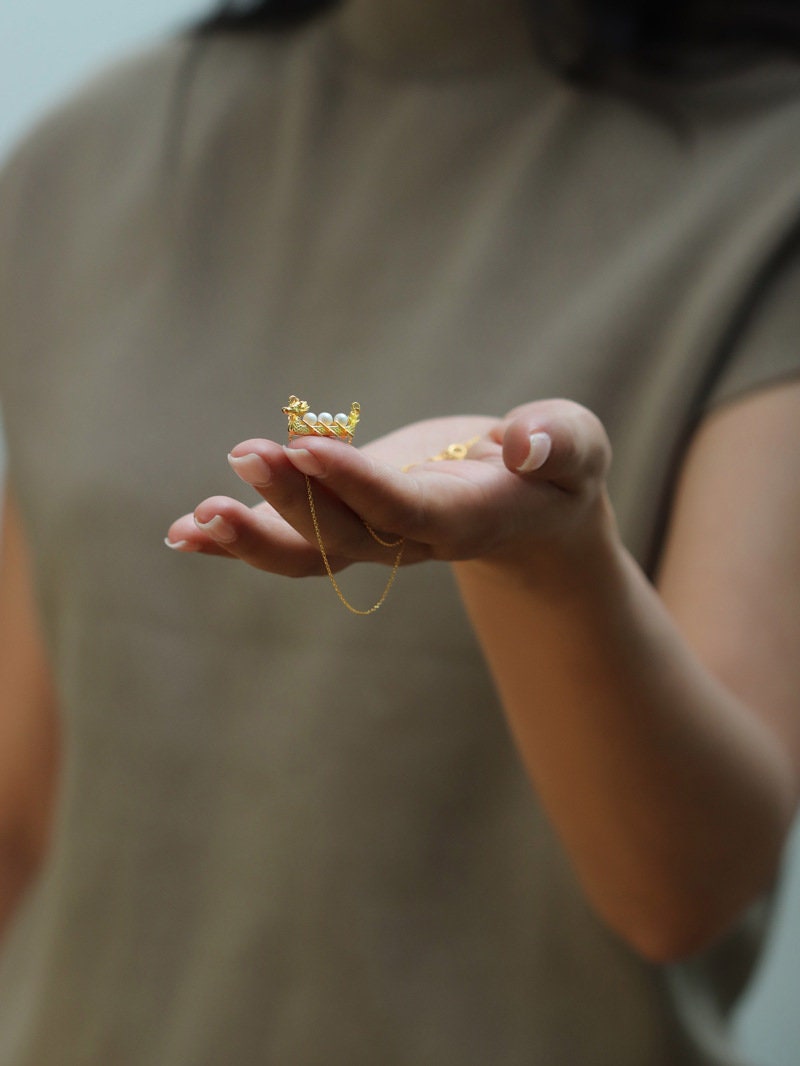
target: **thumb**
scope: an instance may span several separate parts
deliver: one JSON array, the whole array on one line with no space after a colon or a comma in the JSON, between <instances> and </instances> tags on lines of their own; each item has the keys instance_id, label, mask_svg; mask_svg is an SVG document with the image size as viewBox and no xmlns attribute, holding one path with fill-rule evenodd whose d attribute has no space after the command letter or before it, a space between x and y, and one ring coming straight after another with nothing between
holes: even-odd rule
<instances>
[{"instance_id":1,"label":"thumb","mask_svg":"<svg viewBox=\"0 0 800 1066\"><path fill-rule=\"evenodd\" d=\"M567 400L548 400L525 405L514 410L506 418L503 436L503 460L508 469L524 477L549 482L569 492L580 491L588 482L605 477L610 464L611 449L605 429L599 419L585 407Z\"/></svg>"}]
</instances>

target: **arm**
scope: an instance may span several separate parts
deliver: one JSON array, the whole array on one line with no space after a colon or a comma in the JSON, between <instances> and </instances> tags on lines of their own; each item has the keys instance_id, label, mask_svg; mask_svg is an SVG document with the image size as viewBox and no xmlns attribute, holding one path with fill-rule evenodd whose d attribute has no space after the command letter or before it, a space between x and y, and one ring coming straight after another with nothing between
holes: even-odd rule
<instances>
[{"instance_id":1,"label":"arm","mask_svg":"<svg viewBox=\"0 0 800 1066\"><path fill-rule=\"evenodd\" d=\"M590 551L548 554L549 590L526 565L471 562L456 566L464 598L494 675L526 765L596 909L644 954L659 959L687 953L720 934L773 879L796 802L800 777L800 690L798 590L800 583L800 385L761 393L710 416L693 443L681 479L659 582L661 599L607 530L592 538Z\"/></svg>"},{"instance_id":2,"label":"arm","mask_svg":"<svg viewBox=\"0 0 800 1066\"><path fill-rule=\"evenodd\" d=\"M233 449L239 471L268 501L253 510L219 496L203 503L175 524L170 534L191 549L229 555L263 568L296 575L319 572L320 563L309 521L303 473L312 476L329 547L338 565L382 556L365 532L359 515L375 528L407 536L406 559L438 558L454 562L468 611L491 668L527 770L597 911L644 955L661 960L689 953L713 940L771 883L796 803L800 778L798 619L800 484L800 384L758 394L709 418L689 449L657 593L623 549L603 487L609 450L601 425L586 410L560 400L526 405L492 428L464 463L424 464L404 474L380 460L392 457L392 437L360 450L319 439L287 452L268 441L250 441ZM394 442L394 463L437 451L421 438L437 425L427 422L402 432ZM537 468L521 472L532 432L548 432L553 447ZM439 445L472 435L467 424L457 432L439 427ZM224 531L206 523L217 515L225 519Z\"/></svg>"},{"instance_id":3,"label":"arm","mask_svg":"<svg viewBox=\"0 0 800 1066\"><path fill-rule=\"evenodd\" d=\"M9 492L3 511L2 551L0 555L0 932L5 928L17 904L38 868L46 848L50 824L57 759L57 738L55 701L34 607L27 551L16 505Z\"/></svg>"}]
</instances>

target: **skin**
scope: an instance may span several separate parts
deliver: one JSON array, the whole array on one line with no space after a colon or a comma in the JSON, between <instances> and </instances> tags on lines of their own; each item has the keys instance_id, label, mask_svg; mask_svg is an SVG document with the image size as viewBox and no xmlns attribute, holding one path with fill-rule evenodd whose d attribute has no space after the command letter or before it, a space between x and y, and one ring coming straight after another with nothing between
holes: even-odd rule
<instances>
[{"instance_id":1,"label":"skin","mask_svg":"<svg viewBox=\"0 0 800 1066\"><path fill-rule=\"evenodd\" d=\"M395 555L370 539L363 525L406 538L405 565L432 558L452 564L527 770L596 911L644 956L660 961L691 953L719 936L773 882L800 788L800 610L800 539L800 384L787 384L754 394L707 417L687 451L656 586L647 581L621 544L604 487L610 452L603 428L590 412L562 400L527 404L504 418L463 416L422 422L359 448L318 440L291 452L269 440L249 440L233 448L234 469L262 498L252 509L224 496L212 497L169 527L169 543L179 551L219 555L293 578L322 572L306 500L305 473L313 480L320 521L336 570L367 559L390 563ZM46 853L58 765L57 707L34 607L26 541L12 496L7 501L0 581L0 924L11 913ZM519 61L528 47L521 3L510 0L348 0L339 14L343 39L378 62L446 70ZM399 468L476 434L482 437L465 462L421 464L404 473ZM537 468L521 472L534 433L553 440L548 456Z\"/></svg>"},{"instance_id":2,"label":"skin","mask_svg":"<svg viewBox=\"0 0 800 1066\"><path fill-rule=\"evenodd\" d=\"M0 657L0 930L3 929L39 866L47 850L58 764L57 706L49 668L34 604L29 556L18 510L11 491L7 491L3 514L3 534L0 555Z\"/></svg>"},{"instance_id":3,"label":"skin","mask_svg":"<svg viewBox=\"0 0 800 1066\"><path fill-rule=\"evenodd\" d=\"M773 881L797 801L800 784L800 670L794 650L800 641L796 588L800 587L800 383L758 392L709 416L690 444L679 483L656 588L645 579L620 543L604 488L610 450L601 425L588 411L561 400L525 405L503 419L464 417L420 422L358 449L319 439L290 450L271 440L246 440L231 451L231 465L263 498L252 509L224 495L210 498L169 527L169 542L180 551L217 555L294 577L322 572L309 518L304 471L312 476L321 524L337 570L364 559L388 562L392 555L367 536L361 518L390 535L406 535L406 564L432 558L451 561L528 772L598 913L642 954L659 962L691 953L717 938ZM7 504L2 559L0 769L0 918L9 915L46 851L57 762L56 708L33 602L24 536L12 497ZM477 433L483 434L465 461L403 466ZM553 446L540 468L520 474L532 433L550 435Z\"/></svg>"},{"instance_id":4,"label":"skin","mask_svg":"<svg viewBox=\"0 0 800 1066\"><path fill-rule=\"evenodd\" d=\"M7 491L3 522L3 551L0 557L0 813L0 931L38 869L46 852L58 766L58 712L31 592L31 576L25 537L12 491ZM345 0L336 13L342 43L380 64L396 62L398 69L410 70L419 65L442 72L512 63L529 54L529 35L520 0Z\"/></svg>"},{"instance_id":5,"label":"skin","mask_svg":"<svg viewBox=\"0 0 800 1066\"><path fill-rule=\"evenodd\" d=\"M227 556L254 567L297 577L322 571L308 509L304 474L311 476L321 525L335 569L363 560L391 561L394 555L372 542L362 524L406 539L405 562L440 559L454 564L465 605L491 670L531 782L549 812L593 907L646 958L662 961L691 954L720 936L773 882L800 791L800 667L794 650L800 642L796 589L800 586L800 383L760 391L709 416L696 434L683 468L657 588L647 580L620 542L604 485L611 452L601 423L587 410L564 400L527 404L499 420L466 417L418 423L358 449L318 438L289 449L269 440L246 440L232 449L231 465L264 499L251 509L228 497L211 497L171 526L168 540L180 550ZM465 461L401 466L478 433L483 436ZM539 469L521 473L533 435L547 433L553 444Z\"/></svg>"}]
</instances>

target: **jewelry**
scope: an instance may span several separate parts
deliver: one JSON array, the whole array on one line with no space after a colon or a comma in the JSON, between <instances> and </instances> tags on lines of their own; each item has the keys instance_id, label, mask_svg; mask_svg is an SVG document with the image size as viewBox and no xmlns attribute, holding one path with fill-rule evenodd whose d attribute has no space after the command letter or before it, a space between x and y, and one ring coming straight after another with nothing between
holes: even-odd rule
<instances>
[{"instance_id":1,"label":"jewelry","mask_svg":"<svg viewBox=\"0 0 800 1066\"><path fill-rule=\"evenodd\" d=\"M349 414L339 413L334 416L324 411L318 416L309 410L308 403L291 394L287 405L281 409L288 417L289 440L296 436L307 436L311 435L331 437L351 443L360 417L360 404L353 401Z\"/></svg>"},{"instance_id":2,"label":"jewelry","mask_svg":"<svg viewBox=\"0 0 800 1066\"><path fill-rule=\"evenodd\" d=\"M323 436L341 440L348 444L352 443L355 430L360 418L360 405L356 402L352 403L349 415L340 413L333 416L324 411L318 416L309 410L308 403L292 395L282 411L287 415L289 440L299 436ZM316 510L310 477L305 475L307 494L312 522L321 557L329 580L340 601L350 613L361 616L367 616L377 611L383 604L394 582L401 563L405 545L405 537L392 541L384 540L362 519L369 534L381 546L398 549L389 578L378 600L368 609L355 608L345 597L334 575L323 541Z\"/></svg>"},{"instance_id":3,"label":"jewelry","mask_svg":"<svg viewBox=\"0 0 800 1066\"><path fill-rule=\"evenodd\" d=\"M471 447L480 439L480 435L476 435L465 442L459 442L448 445L443 451L422 461L417 461L407 464L401 468L403 472L407 472L414 467L429 462L433 462L455 460L462 460L466 458Z\"/></svg>"}]
</instances>

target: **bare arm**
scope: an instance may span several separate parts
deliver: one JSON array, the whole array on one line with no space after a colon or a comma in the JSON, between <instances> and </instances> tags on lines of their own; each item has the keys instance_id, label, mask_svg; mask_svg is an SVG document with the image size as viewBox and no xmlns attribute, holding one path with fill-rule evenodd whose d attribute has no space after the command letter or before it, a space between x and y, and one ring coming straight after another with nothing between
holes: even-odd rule
<instances>
[{"instance_id":1,"label":"bare arm","mask_svg":"<svg viewBox=\"0 0 800 1066\"><path fill-rule=\"evenodd\" d=\"M45 851L49 833L57 760L57 738L55 701L33 601L28 555L17 508L11 493L7 493L3 514L2 550L0 554L0 932L4 929L13 911L38 868Z\"/></svg>"},{"instance_id":2,"label":"bare arm","mask_svg":"<svg viewBox=\"0 0 800 1066\"><path fill-rule=\"evenodd\" d=\"M566 845L589 898L610 923L648 956L665 959L700 947L725 929L748 903L771 885L796 803L800 778L800 610L800 385L768 391L716 413L699 432L684 468L659 584L661 600L612 536L594 539L581 558L549 554L551 585L523 567L481 562L457 565L465 602L490 663L526 765Z\"/></svg>"},{"instance_id":3,"label":"bare arm","mask_svg":"<svg viewBox=\"0 0 800 1066\"><path fill-rule=\"evenodd\" d=\"M800 789L800 611L800 383L757 394L710 417L689 449L657 593L621 545L604 490L609 447L601 426L589 412L563 400L527 404L491 426L465 462L424 464L405 474L396 469L412 455L431 455L430 434L438 433L439 446L474 433L469 421L421 423L359 450L319 439L287 452L269 441L248 441L234 449L238 473L255 486L266 502L251 510L225 497L210 498L174 524L169 535L186 549L229 555L263 568L294 575L319 572L320 562L309 518L303 473L312 476L329 547L337 566L382 556L361 523L407 538L405 559L444 559L454 562L467 608L493 674L526 767L595 909L646 957L662 960L690 953L718 937L773 880ZM553 448L535 469L520 471L534 434L549 433Z\"/></svg>"}]
</instances>

